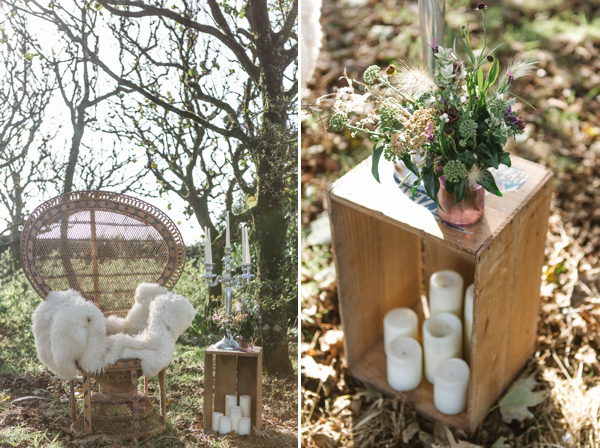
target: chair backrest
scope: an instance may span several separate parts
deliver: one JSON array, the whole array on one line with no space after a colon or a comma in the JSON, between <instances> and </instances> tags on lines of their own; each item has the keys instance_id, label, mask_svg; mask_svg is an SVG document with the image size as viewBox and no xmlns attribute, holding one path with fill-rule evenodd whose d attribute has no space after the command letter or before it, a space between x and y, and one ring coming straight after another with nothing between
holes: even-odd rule
<instances>
[{"instance_id":1,"label":"chair backrest","mask_svg":"<svg viewBox=\"0 0 600 448\"><path fill-rule=\"evenodd\" d=\"M24 226L21 239L21 259L26 276L39 295L43 298L52 290L76 289L85 299L94 301L105 315L126 313L134 303L134 295L139 282L157 283L168 289L173 287L182 273L185 262L185 246L179 230L170 218L150 204L132 197L115 193L99 191L81 191L60 195L42 204L34 210Z\"/></svg>"}]
</instances>

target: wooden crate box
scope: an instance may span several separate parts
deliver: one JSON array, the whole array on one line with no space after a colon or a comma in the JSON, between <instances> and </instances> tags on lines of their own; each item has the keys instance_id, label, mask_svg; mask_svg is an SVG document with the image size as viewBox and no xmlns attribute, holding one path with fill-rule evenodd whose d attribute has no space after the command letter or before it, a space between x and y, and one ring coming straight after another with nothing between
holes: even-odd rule
<instances>
[{"instance_id":1,"label":"wooden crate box","mask_svg":"<svg viewBox=\"0 0 600 448\"><path fill-rule=\"evenodd\" d=\"M212 411L225 413L225 398L227 394L235 394L239 396L248 394L251 398L251 417L252 431L262 429L262 347L254 346L253 352L231 351L212 349L206 349L204 356L204 406L203 425L205 433L212 430Z\"/></svg>"},{"instance_id":2,"label":"wooden crate box","mask_svg":"<svg viewBox=\"0 0 600 448\"><path fill-rule=\"evenodd\" d=\"M467 411L451 417L436 410L433 403L433 386L424 378L418 389L404 394L420 412L432 418L469 431L475 430L493 404L516 377L534 351L539 304L539 294L551 193L552 174L542 166L513 156L513 174L526 182L514 191L506 192L502 198L487 194L485 201L485 215L478 224L460 229L436 221L432 213L406 196L393 181L393 165L383 161L380 165L381 185L372 178L370 158L338 180L329 191L329 207L346 355L349 368L353 376L388 394L400 394L388 385L383 340L383 319L386 313L395 307L413 307L419 316L419 338L422 343L422 324L424 319L422 287L428 285L430 274L442 269L454 269L463 276L466 286L475 283L473 327Z\"/></svg>"}]
</instances>

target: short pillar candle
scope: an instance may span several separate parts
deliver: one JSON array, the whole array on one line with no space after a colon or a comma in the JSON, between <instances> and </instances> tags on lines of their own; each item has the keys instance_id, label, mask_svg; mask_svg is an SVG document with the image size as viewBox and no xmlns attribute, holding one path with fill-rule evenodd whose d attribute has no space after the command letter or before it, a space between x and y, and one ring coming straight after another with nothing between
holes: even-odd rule
<instances>
[{"instance_id":1,"label":"short pillar candle","mask_svg":"<svg viewBox=\"0 0 600 448\"><path fill-rule=\"evenodd\" d=\"M251 429L251 418L249 417L242 417L239 422L239 429L238 433L241 435L250 435Z\"/></svg>"},{"instance_id":2,"label":"short pillar candle","mask_svg":"<svg viewBox=\"0 0 600 448\"><path fill-rule=\"evenodd\" d=\"M225 404L225 416L230 417L230 407L235 406L237 406L238 402L237 401L237 395L232 394L228 394L225 398L226 399Z\"/></svg>"},{"instance_id":3,"label":"short pillar candle","mask_svg":"<svg viewBox=\"0 0 600 448\"><path fill-rule=\"evenodd\" d=\"M432 316L425 321L423 325L423 334L425 366L425 375L428 381L433 383L435 371L440 364L444 361L451 358L458 358L462 357L462 324L460 320L455 314L444 312Z\"/></svg>"},{"instance_id":4,"label":"short pillar candle","mask_svg":"<svg viewBox=\"0 0 600 448\"><path fill-rule=\"evenodd\" d=\"M463 359L457 358L451 358L439 365L435 372L434 385L434 404L437 409L444 414L453 415L463 412L467 406L467 394L470 371L468 364Z\"/></svg>"},{"instance_id":5,"label":"short pillar candle","mask_svg":"<svg viewBox=\"0 0 600 448\"><path fill-rule=\"evenodd\" d=\"M462 318L463 304L463 280L460 274L451 270L442 270L431 275L429 282L429 301L430 315L434 315L443 312L451 312L459 318Z\"/></svg>"},{"instance_id":6,"label":"short pillar candle","mask_svg":"<svg viewBox=\"0 0 600 448\"><path fill-rule=\"evenodd\" d=\"M251 417L251 396L247 395L241 395L239 398L239 404L242 409L243 413L243 417Z\"/></svg>"},{"instance_id":7,"label":"short pillar candle","mask_svg":"<svg viewBox=\"0 0 600 448\"><path fill-rule=\"evenodd\" d=\"M226 434L230 433L232 428L231 425L231 421L230 417L226 416L221 416L219 419L219 433L222 434Z\"/></svg>"},{"instance_id":8,"label":"short pillar candle","mask_svg":"<svg viewBox=\"0 0 600 448\"><path fill-rule=\"evenodd\" d=\"M471 284L467 289L465 294L464 313L464 329L463 336L464 340L465 360L470 363L472 333L473 315L474 284Z\"/></svg>"},{"instance_id":9,"label":"short pillar candle","mask_svg":"<svg viewBox=\"0 0 600 448\"><path fill-rule=\"evenodd\" d=\"M396 308L387 313L384 318L384 348L387 354L390 343L396 338L404 336L417 339L418 318L416 313L411 308Z\"/></svg>"},{"instance_id":10,"label":"short pillar candle","mask_svg":"<svg viewBox=\"0 0 600 448\"><path fill-rule=\"evenodd\" d=\"M219 431L219 420L223 415L223 413L219 412L213 412L212 415L212 430L216 432L217 431Z\"/></svg>"},{"instance_id":11,"label":"short pillar candle","mask_svg":"<svg viewBox=\"0 0 600 448\"><path fill-rule=\"evenodd\" d=\"M232 431L233 431L237 433L239 430L239 421L242 417L242 408L239 406L231 406L230 409L230 414Z\"/></svg>"},{"instance_id":12,"label":"short pillar candle","mask_svg":"<svg viewBox=\"0 0 600 448\"><path fill-rule=\"evenodd\" d=\"M422 350L421 346L417 340L406 336L402 336L391 341L387 355L387 372L388 382L393 389L400 391L407 391L415 389L421 383L422 377Z\"/></svg>"}]
</instances>

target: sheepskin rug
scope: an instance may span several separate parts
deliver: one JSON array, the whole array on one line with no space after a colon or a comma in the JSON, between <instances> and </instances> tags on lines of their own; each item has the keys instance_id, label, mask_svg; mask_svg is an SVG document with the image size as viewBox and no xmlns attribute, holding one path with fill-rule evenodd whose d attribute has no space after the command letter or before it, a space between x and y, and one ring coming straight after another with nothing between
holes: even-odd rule
<instances>
[{"instance_id":1,"label":"sheepskin rug","mask_svg":"<svg viewBox=\"0 0 600 448\"><path fill-rule=\"evenodd\" d=\"M135 303L125 318L113 316L106 318L94 303L86 300L76 291L52 291L36 309L33 315L33 330L38 358L52 372L64 380L72 379L77 374L77 363L83 369L93 373L100 373L110 364L124 358L140 358L144 376L154 376L169 364L175 349L175 343L178 338L192 323L195 315L194 307L183 297L172 293L156 284L140 284L136 290Z\"/></svg>"}]
</instances>

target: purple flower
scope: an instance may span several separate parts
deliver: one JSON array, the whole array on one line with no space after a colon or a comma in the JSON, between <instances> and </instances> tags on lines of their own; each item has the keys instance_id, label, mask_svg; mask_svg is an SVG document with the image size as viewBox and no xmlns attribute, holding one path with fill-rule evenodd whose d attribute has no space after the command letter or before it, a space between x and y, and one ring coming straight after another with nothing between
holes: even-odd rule
<instances>
[{"instance_id":1,"label":"purple flower","mask_svg":"<svg viewBox=\"0 0 600 448\"><path fill-rule=\"evenodd\" d=\"M427 141L432 142L433 142L434 138L433 131L433 122L430 122L428 132L425 134Z\"/></svg>"},{"instance_id":2,"label":"purple flower","mask_svg":"<svg viewBox=\"0 0 600 448\"><path fill-rule=\"evenodd\" d=\"M509 69L506 74L508 77L508 84L511 85L513 84L515 79L510 70L511 69Z\"/></svg>"},{"instance_id":3,"label":"purple flower","mask_svg":"<svg viewBox=\"0 0 600 448\"><path fill-rule=\"evenodd\" d=\"M518 123L518 117L517 117L513 115L507 115L505 118L505 122L509 124L513 125Z\"/></svg>"},{"instance_id":4,"label":"purple flower","mask_svg":"<svg viewBox=\"0 0 600 448\"><path fill-rule=\"evenodd\" d=\"M437 47L435 38L432 38L432 44L429 46L431 47L434 54L437 54L438 52L438 47Z\"/></svg>"}]
</instances>

